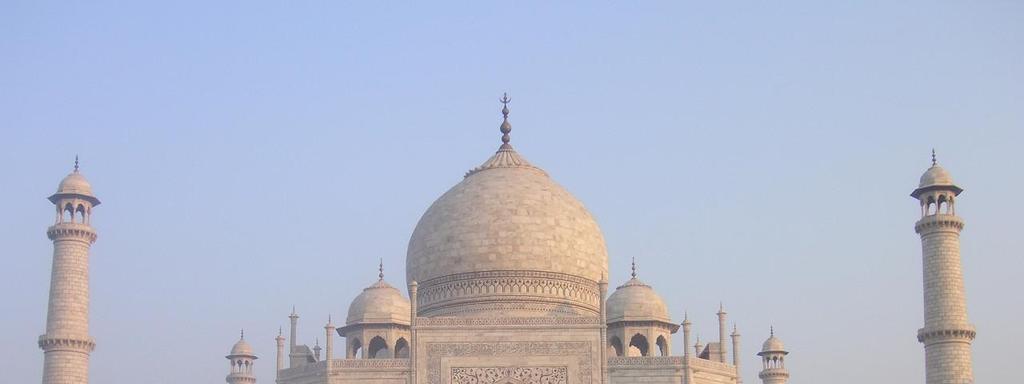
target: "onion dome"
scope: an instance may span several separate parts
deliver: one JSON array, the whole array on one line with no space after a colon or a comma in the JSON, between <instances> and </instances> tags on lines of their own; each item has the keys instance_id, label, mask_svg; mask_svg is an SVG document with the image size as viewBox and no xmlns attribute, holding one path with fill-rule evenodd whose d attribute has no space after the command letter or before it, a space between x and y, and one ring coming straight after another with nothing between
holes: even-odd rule
<instances>
[{"instance_id":1,"label":"onion dome","mask_svg":"<svg viewBox=\"0 0 1024 384\"><path fill-rule=\"evenodd\" d=\"M508 98L502 111L505 117L501 127L502 143L497 152L481 165L467 172L463 180L438 198L421 217L410 239L406 262L407 281L419 283L419 311L430 315L455 314L450 312L440 312L442 307L467 311L471 308L533 308L547 314L588 312L596 315L600 303L597 284L607 272L607 255L603 237L597 224L584 205L539 168L529 163L509 145ZM541 308L548 303L561 309ZM471 289L455 287L451 284L464 284Z\"/></svg>"},{"instance_id":2,"label":"onion dome","mask_svg":"<svg viewBox=\"0 0 1024 384\"><path fill-rule=\"evenodd\" d=\"M632 278L622 285L616 288L615 292L607 299L606 312L606 322L610 324L621 321L657 321L667 323L671 323L667 307L664 301L651 286L644 283L637 278L634 263Z\"/></svg>"},{"instance_id":3,"label":"onion dome","mask_svg":"<svg viewBox=\"0 0 1024 384\"><path fill-rule=\"evenodd\" d=\"M936 164L930 167L921 177L919 187L921 188L933 186L949 186L954 185L952 177L947 170Z\"/></svg>"},{"instance_id":4,"label":"onion dome","mask_svg":"<svg viewBox=\"0 0 1024 384\"><path fill-rule=\"evenodd\" d=\"M938 165L934 149L932 152L932 165L920 176L919 186L911 195L916 198L924 192L932 190L952 190L955 194L959 194L963 189L956 185L950 173L942 167Z\"/></svg>"},{"instance_id":5,"label":"onion dome","mask_svg":"<svg viewBox=\"0 0 1024 384\"><path fill-rule=\"evenodd\" d=\"M395 324L410 325L410 302L402 295L400 291L384 281L382 268L378 281L363 290L350 304L346 321L346 325L369 324Z\"/></svg>"},{"instance_id":6,"label":"onion dome","mask_svg":"<svg viewBox=\"0 0 1024 384\"><path fill-rule=\"evenodd\" d=\"M253 353L253 349L249 343L244 339L244 330L242 336L239 341L235 343L231 349L230 354L226 357L230 358L239 356L250 357L254 359L256 358Z\"/></svg>"},{"instance_id":7,"label":"onion dome","mask_svg":"<svg viewBox=\"0 0 1024 384\"><path fill-rule=\"evenodd\" d=\"M77 155L73 172L69 174L59 183L57 192L49 197L50 202L56 203L60 198L78 198L89 201L95 206L99 205L100 201L94 195L90 184L83 175L79 172L79 163Z\"/></svg>"},{"instance_id":8,"label":"onion dome","mask_svg":"<svg viewBox=\"0 0 1024 384\"><path fill-rule=\"evenodd\" d=\"M757 354L760 355L767 353L780 353L787 354L784 344L779 338L774 335L774 331L772 328L771 335L763 344L761 352Z\"/></svg>"}]
</instances>

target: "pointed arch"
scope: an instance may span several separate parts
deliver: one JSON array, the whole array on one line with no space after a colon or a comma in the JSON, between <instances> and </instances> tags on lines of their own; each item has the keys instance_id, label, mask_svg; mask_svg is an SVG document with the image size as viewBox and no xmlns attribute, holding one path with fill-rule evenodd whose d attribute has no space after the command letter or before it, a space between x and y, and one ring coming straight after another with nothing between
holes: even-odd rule
<instances>
[{"instance_id":1,"label":"pointed arch","mask_svg":"<svg viewBox=\"0 0 1024 384\"><path fill-rule=\"evenodd\" d=\"M362 344L359 338L353 338L350 344L349 348L350 358L360 358L360 353L362 349Z\"/></svg>"},{"instance_id":2,"label":"pointed arch","mask_svg":"<svg viewBox=\"0 0 1024 384\"><path fill-rule=\"evenodd\" d=\"M616 336L612 336L609 342L609 352L614 356L623 356L623 345L621 340Z\"/></svg>"},{"instance_id":3,"label":"pointed arch","mask_svg":"<svg viewBox=\"0 0 1024 384\"><path fill-rule=\"evenodd\" d=\"M367 357L372 359L389 358L390 351L386 342L381 336L376 336L372 338L367 347L368 348L367 353L368 351Z\"/></svg>"},{"instance_id":4,"label":"pointed arch","mask_svg":"<svg viewBox=\"0 0 1024 384\"><path fill-rule=\"evenodd\" d=\"M400 337L397 341L394 348L395 354L395 358L409 358L409 347L408 343L404 337Z\"/></svg>"},{"instance_id":5,"label":"pointed arch","mask_svg":"<svg viewBox=\"0 0 1024 384\"><path fill-rule=\"evenodd\" d=\"M669 348L668 341L663 335L659 335L656 341L656 344L658 348L659 356L669 356Z\"/></svg>"},{"instance_id":6,"label":"pointed arch","mask_svg":"<svg viewBox=\"0 0 1024 384\"><path fill-rule=\"evenodd\" d=\"M647 338L641 334L637 333L630 339L629 346L629 352L631 352L626 355L633 356L649 356L649 344Z\"/></svg>"}]
</instances>

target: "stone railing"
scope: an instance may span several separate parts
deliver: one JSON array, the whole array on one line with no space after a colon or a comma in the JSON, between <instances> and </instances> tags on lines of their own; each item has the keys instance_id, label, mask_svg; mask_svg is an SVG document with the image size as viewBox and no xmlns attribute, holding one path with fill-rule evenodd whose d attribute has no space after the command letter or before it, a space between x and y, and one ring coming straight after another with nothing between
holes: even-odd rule
<instances>
[{"instance_id":1,"label":"stone railing","mask_svg":"<svg viewBox=\"0 0 1024 384\"><path fill-rule=\"evenodd\" d=\"M410 360L405 358L400 358L396 359L336 359L330 361L332 369L408 369L410 366Z\"/></svg>"},{"instance_id":2,"label":"stone railing","mask_svg":"<svg viewBox=\"0 0 1024 384\"><path fill-rule=\"evenodd\" d=\"M332 371L337 370L390 370L407 371L411 368L409 359L335 359L328 361L320 361L301 366L281 370L280 374L280 378L285 379L293 379L299 377L324 374L326 365L329 363Z\"/></svg>"},{"instance_id":3,"label":"stone railing","mask_svg":"<svg viewBox=\"0 0 1024 384\"><path fill-rule=\"evenodd\" d=\"M698 358L687 358L680 356L654 356L622 357L617 356L608 358L608 367L614 369L656 367L672 367L682 369L687 360L691 368L713 371L721 371L728 372L735 371L735 366L729 364Z\"/></svg>"},{"instance_id":4,"label":"stone railing","mask_svg":"<svg viewBox=\"0 0 1024 384\"><path fill-rule=\"evenodd\" d=\"M617 356L608 358L608 364L609 368L626 368L649 367L673 367L682 368L684 358L679 356L653 356L621 357Z\"/></svg>"}]
</instances>

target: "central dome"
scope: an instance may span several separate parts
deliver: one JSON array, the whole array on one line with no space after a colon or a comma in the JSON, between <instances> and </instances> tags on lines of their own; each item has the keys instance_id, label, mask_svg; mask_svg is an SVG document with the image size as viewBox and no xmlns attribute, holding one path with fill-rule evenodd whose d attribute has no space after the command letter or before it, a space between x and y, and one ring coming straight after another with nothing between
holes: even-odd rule
<instances>
[{"instance_id":1,"label":"central dome","mask_svg":"<svg viewBox=\"0 0 1024 384\"><path fill-rule=\"evenodd\" d=\"M406 272L408 280L419 283L418 312L424 316L453 315L513 316L598 314L600 300L597 284L607 273L607 257L604 240L598 225L583 205L543 171L523 159L507 142L482 165L468 172L464 179L435 201L418 222L408 245ZM506 120L501 126L507 137L506 128L511 129Z\"/></svg>"}]
</instances>

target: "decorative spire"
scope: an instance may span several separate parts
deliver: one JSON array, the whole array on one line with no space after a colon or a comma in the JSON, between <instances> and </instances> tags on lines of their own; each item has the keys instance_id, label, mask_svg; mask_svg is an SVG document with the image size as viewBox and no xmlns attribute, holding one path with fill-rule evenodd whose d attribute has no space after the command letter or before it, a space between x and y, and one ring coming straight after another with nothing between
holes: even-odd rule
<instances>
[{"instance_id":1,"label":"decorative spire","mask_svg":"<svg viewBox=\"0 0 1024 384\"><path fill-rule=\"evenodd\" d=\"M631 278L636 279L637 275L636 268L635 257L636 256L632 257L631 270L632 270L631 274Z\"/></svg>"},{"instance_id":2,"label":"decorative spire","mask_svg":"<svg viewBox=\"0 0 1024 384\"><path fill-rule=\"evenodd\" d=\"M283 336L283 327L279 326L279 332L278 336L281 337Z\"/></svg>"},{"instance_id":3,"label":"decorative spire","mask_svg":"<svg viewBox=\"0 0 1024 384\"><path fill-rule=\"evenodd\" d=\"M503 121L500 126L500 130L503 134L502 139L503 144L502 147L509 146L510 139L511 125L508 118L510 111L508 105L511 101L506 91L503 96L499 101L504 105L501 111L503 115Z\"/></svg>"},{"instance_id":4,"label":"decorative spire","mask_svg":"<svg viewBox=\"0 0 1024 384\"><path fill-rule=\"evenodd\" d=\"M725 314L724 307L723 301L722 303L720 300L720 306L718 314Z\"/></svg>"},{"instance_id":5,"label":"decorative spire","mask_svg":"<svg viewBox=\"0 0 1024 384\"><path fill-rule=\"evenodd\" d=\"M74 167L73 173L79 173L79 157L76 153Z\"/></svg>"},{"instance_id":6,"label":"decorative spire","mask_svg":"<svg viewBox=\"0 0 1024 384\"><path fill-rule=\"evenodd\" d=\"M244 340L244 329L241 329L240 335L240 339L243 340Z\"/></svg>"},{"instance_id":7,"label":"decorative spire","mask_svg":"<svg viewBox=\"0 0 1024 384\"><path fill-rule=\"evenodd\" d=\"M381 257L379 265L379 272L378 276L380 280L383 280L384 275L383 270L383 260Z\"/></svg>"},{"instance_id":8,"label":"decorative spire","mask_svg":"<svg viewBox=\"0 0 1024 384\"><path fill-rule=\"evenodd\" d=\"M774 337L774 328L772 324L770 327L770 336Z\"/></svg>"},{"instance_id":9,"label":"decorative spire","mask_svg":"<svg viewBox=\"0 0 1024 384\"><path fill-rule=\"evenodd\" d=\"M932 152L932 164L933 166L937 165L937 161L935 149L933 147ZM77 167L76 168L77 170Z\"/></svg>"}]
</instances>

